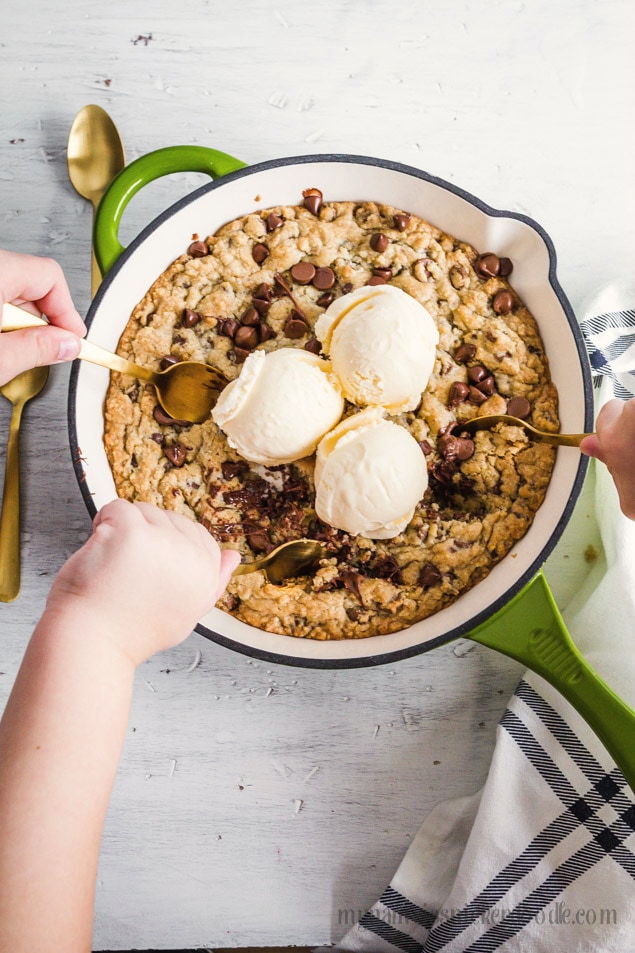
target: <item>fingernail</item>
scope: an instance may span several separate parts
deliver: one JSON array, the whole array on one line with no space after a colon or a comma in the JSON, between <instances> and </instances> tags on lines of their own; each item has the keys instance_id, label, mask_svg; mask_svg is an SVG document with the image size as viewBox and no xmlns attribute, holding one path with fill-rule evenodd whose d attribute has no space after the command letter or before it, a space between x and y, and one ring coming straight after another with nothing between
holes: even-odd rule
<instances>
[{"instance_id":1,"label":"fingernail","mask_svg":"<svg viewBox=\"0 0 635 953\"><path fill-rule=\"evenodd\" d=\"M62 339L59 345L57 358L58 362L62 362L75 359L78 356L81 344L79 338L70 336Z\"/></svg>"}]
</instances>

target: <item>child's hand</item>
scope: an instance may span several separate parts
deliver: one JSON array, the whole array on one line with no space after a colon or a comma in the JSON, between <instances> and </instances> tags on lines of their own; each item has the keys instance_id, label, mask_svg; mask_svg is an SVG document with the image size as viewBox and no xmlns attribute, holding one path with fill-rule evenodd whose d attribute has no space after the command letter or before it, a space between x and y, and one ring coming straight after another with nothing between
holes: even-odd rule
<instances>
[{"instance_id":1,"label":"child's hand","mask_svg":"<svg viewBox=\"0 0 635 953\"><path fill-rule=\"evenodd\" d=\"M596 433L584 439L580 447L582 452L598 459L606 465L612 476L618 492L622 511L628 518L635 519L635 398L625 402L615 398L602 407L596 422Z\"/></svg>"},{"instance_id":2,"label":"child's hand","mask_svg":"<svg viewBox=\"0 0 635 953\"><path fill-rule=\"evenodd\" d=\"M57 363L76 358L80 347L80 338L86 334L85 325L74 307L68 287L60 266L52 259L12 253L0 250L0 310L4 301L27 306L29 310L45 314L52 326L11 332L0 335L0 386L26 369L37 366Z\"/></svg>"},{"instance_id":3,"label":"child's hand","mask_svg":"<svg viewBox=\"0 0 635 953\"><path fill-rule=\"evenodd\" d=\"M118 499L104 506L94 519L92 537L63 566L54 583L47 604L47 612L61 613L72 621L77 612L86 619L85 638L105 636L129 656L136 665L154 653L177 644L189 634L202 616L211 609L224 590L240 558L233 550L222 551L203 526L184 517L145 503L131 503Z\"/></svg>"}]
</instances>

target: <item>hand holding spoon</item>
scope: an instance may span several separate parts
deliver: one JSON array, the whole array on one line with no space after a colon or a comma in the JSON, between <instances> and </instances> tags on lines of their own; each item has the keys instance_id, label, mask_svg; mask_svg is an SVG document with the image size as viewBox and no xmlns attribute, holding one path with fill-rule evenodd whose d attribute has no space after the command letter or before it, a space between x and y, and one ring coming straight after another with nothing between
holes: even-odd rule
<instances>
[{"instance_id":1,"label":"hand holding spoon","mask_svg":"<svg viewBox=\"0 0 635 953\"><path fill-rule=\"evenodd\" d=\"M198 362L189 361L179 362L162 371L152 371L83 339L78 358L151 383L155 388L160 405L168 415L176 419L199 423L207 419L220 391L228 382L227 378L213 366ZM8 332L25 328L45 325L46 321L10 304L4 304L2 320L2 332Z\"/></svg>"}]
</instances>

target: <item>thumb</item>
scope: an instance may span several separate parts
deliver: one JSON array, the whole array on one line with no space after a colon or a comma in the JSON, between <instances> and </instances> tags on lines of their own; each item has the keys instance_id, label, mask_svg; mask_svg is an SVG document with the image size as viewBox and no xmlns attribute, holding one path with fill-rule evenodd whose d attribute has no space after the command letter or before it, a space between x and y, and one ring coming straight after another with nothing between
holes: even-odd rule
<instances>
[{"instance_id":1,"label":"thumb","mask_svg":"<svg viewBox=\"0 0 635 953\"><path fill-rule=\"evenodd\" d=\"M0 337L0 372L5 382L28 368L59 363L65 361L72 360L77 357L81 346L81 339L71 332L53 326L33 328L5 333Z\"/></svg>"},{"instance_id":2,"label":"thumb","mask_svg":"<svg viewBox=\"0 0 635 953\"><path fill-rule=\"evenodd\" d=\"M588 456L597 458L603 462L603 455L598 435L594 433L585 437L581 442L579 447L580 451Z\"/></svg>"},{"instance_id":3,"label":"thumb","mask_svg":"<svg viewBox=\"0 0 635 953\"><path fill-rule=\"evenodd\" d=\"M221 552L218 582L215 596L214 597L214 603L218 600L225 590L229 582L234 569L238 566L241 561L240 554L234 550L226 549Z\"/></svg>"}]
</instances>

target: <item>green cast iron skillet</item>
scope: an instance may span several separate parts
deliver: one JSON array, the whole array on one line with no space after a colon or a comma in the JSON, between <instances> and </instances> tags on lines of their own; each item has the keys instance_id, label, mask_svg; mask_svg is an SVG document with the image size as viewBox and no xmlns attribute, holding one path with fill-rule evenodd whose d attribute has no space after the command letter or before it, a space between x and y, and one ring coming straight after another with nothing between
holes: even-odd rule
<instances>
[{"instance_id":1,"label":"green cast iron skillet","mask_svg":"<svg viewBox=\"0 0 635 953\"><path fill-rule=\"evenodd\" d=\"M276 160L247 168L244 163L220 151L196 146L176 146L151 153L130 164L116 178L102 199L95 219L94 240L96 256L105 279L88 315L89 335L99 331L99 342L115 347L130 312L155 277L188 246L193 230L205 236L228 220L252 210L261 198L262 206L299 202L301 185L323 187L326 199L369 198L409 209L454 234L459 234L481 249L497 240L496 251L515 257L515 276L523 277L518 255L534 256L545 286L540 309L559 308L564 333L576 367L558 384L562 405L571 377L577 375L583 419L576 420L573 429L590 430L593 416L590 376L583 342L568 302L556 279L554 246L542 228L526 216L494 209L464 190L427 173L400 164L356 156L307 156ZM364 639L320 643L265 633L214 609L196 628L201 634L227 647L267 661L314 668L358 667L389 663L424 652L461 636L488 646L526 665L556 687L594 730L635 790L635 713L593 670L571 641L541 568L561 535L582 486L587 461L576 450L564 448L558 454L577 454L564 460L568 481L547 536L541 537L537 550L519 560L520 570L506 570L511 579L484 601L471 606L469 592L455 603L467 606L464 615L454 613L446 630L439 629L439 620L426 620L401 633ZM100 445L103 423L98 419L106 386L89 368L75 364L72 374L69 407L70 440L79 484L91 514L112 496L111 475ZM146 184L161 176L184 171L205 172L213 181L165 211L124 250L118 238L120 220L130 199ZM558 363L557 348L547 349L552 366ZM552 330L542 324L543 339ZM489 577L473 589L488 585Z\"/></svg>"}]
</instances>

